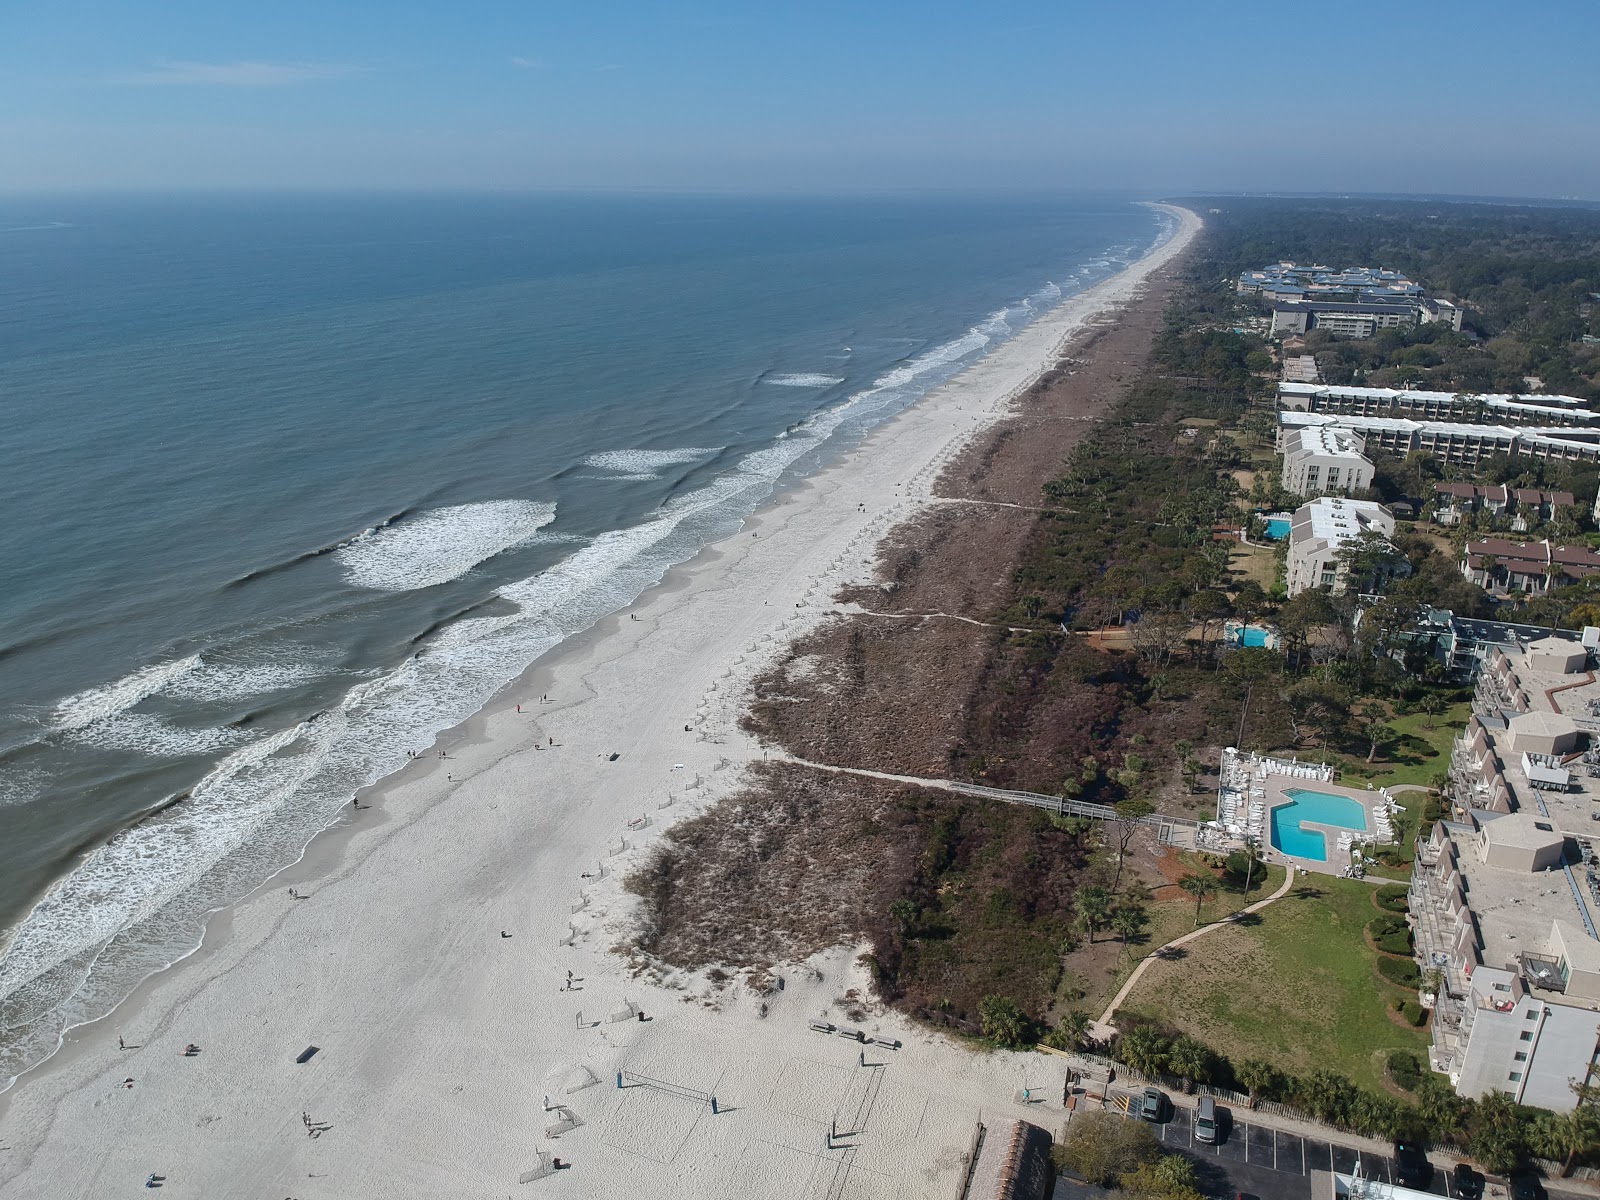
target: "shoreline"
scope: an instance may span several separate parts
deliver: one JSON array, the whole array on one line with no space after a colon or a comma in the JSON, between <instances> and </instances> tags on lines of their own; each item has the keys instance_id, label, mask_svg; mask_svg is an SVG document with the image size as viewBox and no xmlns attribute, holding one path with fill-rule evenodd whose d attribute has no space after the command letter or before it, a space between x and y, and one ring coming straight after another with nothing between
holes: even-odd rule
<instances>
[{"instance_id":1,"label":"shoreline","mask_svg":"<svg viewBox=\"0 0 1600 1200\"><path fill-rule=\"evenodd\" d=\"M663 827L729 790L756 747L737 725L744 685L761 665L809 625L840 583L869 574L880 537L924 507L936 476L1084 331L1129 300L1144 278L1183 251L1200 222L1185 211L1172 238L1126 270L1074 297L868 435L833 463L777 493L731 535L677 566L628 608L603 619L541 658L473 717L438 736L449 759L414 763L361 793L364 809L315 837L300 858L233 905L212 915L198 950L143 982L108 1018L70 1030L62 1048L0 1098L1 1192L40 1172L89 1185L88 1163L64 1167L61 1154L92 1140L118 1172L165 1174L182 1195L257 1194L229 1174L266 1151L240 1158L240 1135L277 1147L279 1159L338 1164L332 1191L295 1182L297 1196L387 1194L394 1182L335 1131L324 1139L269 1137L283 1116L308 1110L308 1080L337 1127L362 1125L362 1099L426 1094L436 1073L538 1031L534 1063L601 1056L581 1018L549 1019L561 972L577 965L600 1009L637 996L655 1013L674 995L702 1022L716 1008L745 1009L747 999L670 977L671 993L630 977L609 949L632 907L613 871L589 883L581 877L631 860ZM480 1090L475 1116L510 1131L526 1166L542 1120L539 1072L521 1070L497 1092ZM597 1024L609 1051L626 1053L647 1042L672 1070L697 1068L663 1028L679 1011L613 1039ZM430 1047L443 1038L452 1053L396 1062L369 1038L373 1023ZM463 1142L459 1127L426 1135L410 1117L368 1137L440 1144L444 1158ZM205 1116L221 1144L188 1151L180 1171L173 1138ZM463 1194L501 1194L517 1173L500 1161ZM798 977L772 1009L821 998L824 980ZM441 1194L463 1181L441 1174L426 1188L409 1174L396 1194ZM436 1026L445 1014L471 1014L472 1036L458 1043ZM322 1042L322 1062L284 1070L284 1051ZM356 1066L359 1086L348 1096L335 1086L331 1061ZM711 1180L690 1174L659 1194L694 1194ZM104 1061L118 1031L144 1048ZM827 955L827 974L851 972L848 950ZM195 1060L165 1053L192 1040L204 1051ZM312 889L304 905L286 899L287 886ZM510 1063L483 1063L481 1074L500 1078ZM333 980L315 962L326 957L342 967ZM102 1105L116 1109L121 1128L108 1130ZM137 1078L133 1090L107 1086L124 1073ZM276 1094L270 1102L245 1085L253 1080ZM438 973L427 969L430 955L449 961ZM189 1076L176 1097L166 1080ZM897 1035L933 1045L922 1030ZM690 1020L681 1037L705 1037ZM594 1108L603 1089L581 1093Z\"/></svg>"}]
</instances>

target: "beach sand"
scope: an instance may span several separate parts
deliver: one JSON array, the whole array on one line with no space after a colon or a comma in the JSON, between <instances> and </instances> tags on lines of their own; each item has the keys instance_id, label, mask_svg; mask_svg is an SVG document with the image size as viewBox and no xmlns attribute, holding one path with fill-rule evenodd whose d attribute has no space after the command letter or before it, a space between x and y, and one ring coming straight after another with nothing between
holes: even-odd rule
<instances>
[{"instance_id":1,"label":"beach sand","mask_svg":"<svg viewBox=\"0 0 1600 1200\"><path fill-rule=\"evenodd\" d=\"M303 860L212 921L202 950L142 986L111 1018L72 1033L62 1052L0 1100L0 1197L125 1195L156 1173L165 1196L294 1198L572 1196L955 1197L983 1114L1060 1123L1064 1064L1043 1054L981 1054L875 1008L850 946L780 971L766 990L677 973L636 975L614 948L625 936L631 904L619 881L665 827L733 789L759 747L737 727L747 680L825 607L842 582L869 578L878 538L921 508L943 466L1057 358L1069 336L1128 301L1146 276L1183 250L1200 224L1180 209L1175 238L1127 271L1070 300L871 435L841 461L782 493L735 534L674 571L632 608L560 648L428 757L361 797L365 807L313 843ZM897 1049L810 1029L819 1019L902 1045ZM571 1166L519 1184L553 1155Z\"/></svg>"}]
</instances>

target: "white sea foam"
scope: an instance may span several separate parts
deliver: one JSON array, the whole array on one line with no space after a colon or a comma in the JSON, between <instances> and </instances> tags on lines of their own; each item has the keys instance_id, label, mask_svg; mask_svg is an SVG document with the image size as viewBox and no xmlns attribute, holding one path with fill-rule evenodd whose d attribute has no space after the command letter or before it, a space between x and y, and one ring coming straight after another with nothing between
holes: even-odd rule
<instances>
[{"instance_id":1,"label":"white sea foam","mask_svg":"<svg viewBox=\"0 0 1600 1200\"><path fill-rule=\"evenodd\" d=\"M820 373L792 373L767 376L761 382L776 386L799 388L823 388L836 385L844 382L844 377Z\"/></svg>"},{"instance_id":2,"label":"white sea foam","mask_svg":"<svg viewBox=\"0 0 1600 1200\"><path fill-rule=\"evenodd\" d=\"M310 663L263 662L255 663L222 663L207 661L202 669L178 678L162 689L163 694L208 702L219 702L245 699L298 687L324 673L322 668Z\"/></svg>"},{"instance_id":3,"label":"white sea foam","mask_svg":"<svg viewBox=\"0 0 1600 1200\"><path fill-rule=\"evenodd\" d=\"M987 346L991 340L991 334L978 327L962 336L913 358L875 381L876 388L901 388L928 372L948 365ZM992 324L1001 314L996 314L987 324Z\"/></svg>"},{"instance_id":4,"label":"white sea foam","mask_svg":"<svg viewBox=\"0 0 1600 1200\"><path fill-rule=\"evenodd\" d=\"M668 450L653 450L633 449L602 452L583 459L584 464L601 470L623 472L630 478L654 478L661 468L710 458L720 451L720 447L690 447Z\"/></svg>"},{"instance_id":5,"label":"white sea foam","mask_svg":"<svg viewBox=\"0 0 1600 1200\"><path fill-rule=\"evenodd\" d=\"M197 728L176 725L151 714L124 712L103 718L70 733L72 739L82 744L166 757L179 757L210 753L238 744L246 736L235 729L208 727Z\"/></svg>"},{"instance_id":6,"label":"white sea foam","mask_svg":"<svg viewBox=\"0 0 1600 1200\"><path fill-rule=\"evenodd\" d=\"M491 557L529 540L539 529L554 520L555 505L522 500L501 500L434 509L363 536L335 551L349 582L359 587L395 591L429 587L455 579Z\"/></svg>"},{"instance_id":7,"label":"white sea foam","mask_svg":"<svg viewBox=\"0 0 1600 1200\"><path fill-rule=\"evenodd\" d=\"M199 654L145 666L113 682L69 696L56 705L52 714L54 727L65 730L80 729L130 708L184 676L200 668L203 663Z\"/></svg>"}]
</instances>

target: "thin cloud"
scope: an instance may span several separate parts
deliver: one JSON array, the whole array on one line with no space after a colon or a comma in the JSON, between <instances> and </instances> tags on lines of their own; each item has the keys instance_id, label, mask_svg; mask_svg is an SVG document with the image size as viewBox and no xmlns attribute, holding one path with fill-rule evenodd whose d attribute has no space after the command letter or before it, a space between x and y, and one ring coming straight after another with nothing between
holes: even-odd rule
<instances>
[{"instance_id":1,"label":"thin cloud","mask_svg":"<svg viewBox=\"0 0 1600 1200\"><path fill-rule=\"evenodd\" d=\"M306 83L348 77L364 73L365 68L338 63L240 61L225 63L208 63L174 60L161 60L151 70L120 78L113 82L141 86L197 86L263 88L290 86Z\"/></svg>"},{"instance_id":2,"label":"thin cloud","mask_svg":"<svg viewBox=\"0 0 1600 1200\"><path fill-rule=\"evenodd\" d=\"M512 56L509 61L514 66L520 69L528 70L541 68L545 65L541 60L519 56Z\"/></svg>"}]
</instances>

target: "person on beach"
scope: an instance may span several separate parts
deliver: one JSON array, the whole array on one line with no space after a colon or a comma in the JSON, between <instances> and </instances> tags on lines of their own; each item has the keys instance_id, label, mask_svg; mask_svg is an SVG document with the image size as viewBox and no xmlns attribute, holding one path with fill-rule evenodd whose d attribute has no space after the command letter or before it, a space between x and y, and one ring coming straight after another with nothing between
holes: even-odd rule
<instances>
[{"instance_id":1,"label":"person on beach","mask_svg":"<svg viewBox=\"0 0 1600 1200\"><path fill-rule=\"evenodd\" d=\"M119 1036L117 1040L118 1040L119 1050L125 1050L127 1047L124 1040L122 1036Z\"/></svg>"}]
</instances>

